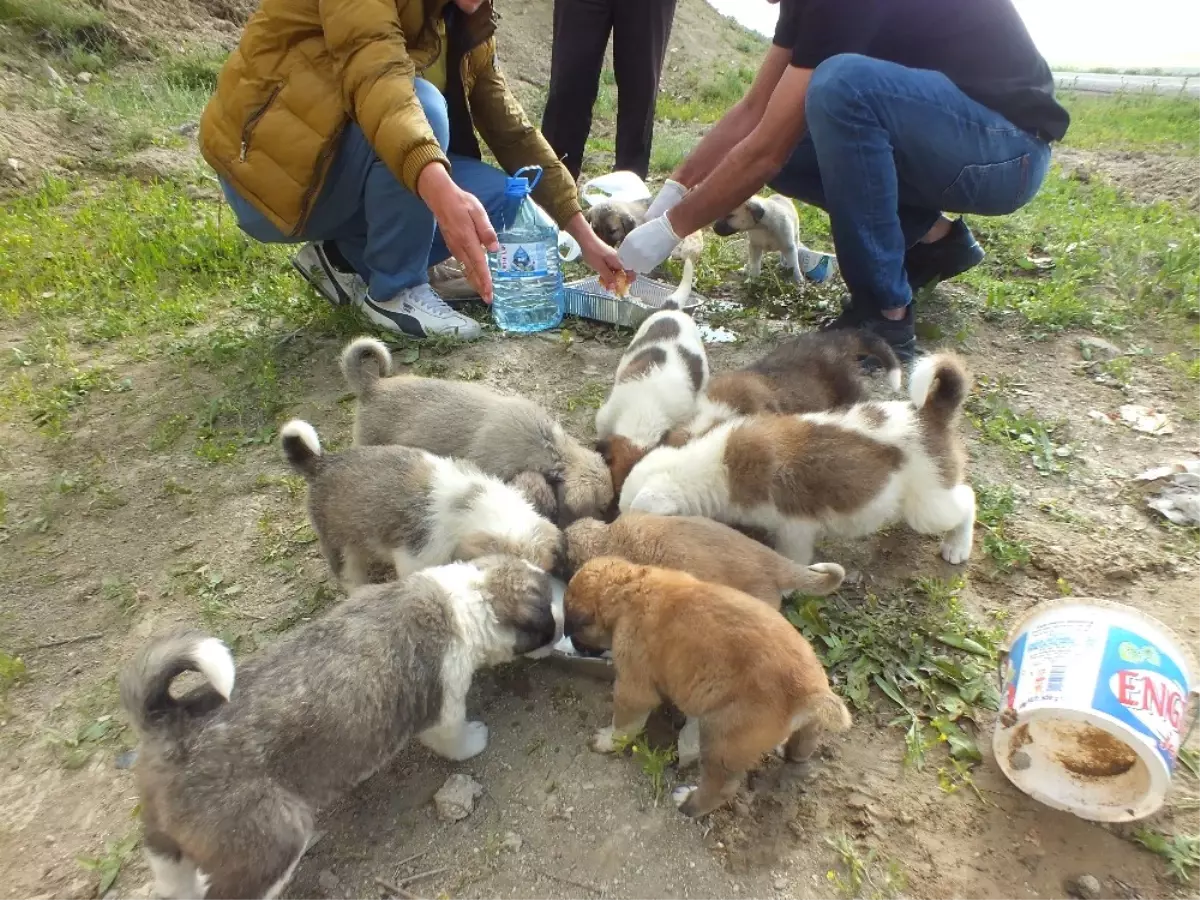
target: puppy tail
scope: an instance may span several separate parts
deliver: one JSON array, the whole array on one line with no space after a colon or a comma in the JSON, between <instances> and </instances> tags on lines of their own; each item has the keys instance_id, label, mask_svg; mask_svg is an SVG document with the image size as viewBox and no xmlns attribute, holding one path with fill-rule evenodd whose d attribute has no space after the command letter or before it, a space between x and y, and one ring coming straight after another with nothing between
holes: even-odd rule
<instances>
[{"instance_id":1,"label":"puppy tail","mask_svg":"<svg viewBox=\"0 0 1200 900\"><path fill-rule=\"evenodd\" d=\"M818 563L808 566L793 566L794 573L790 582L786 587L787 591L798 590L805 594L816 596L823 596L831 593L839 588L845 577L845 572L842 566L835 563Z\"/></svg>"},{"instance_id":2,"label":"puppy tail","mask_svg":"<svg viewBox=\"0 0 1200 900\"><path fill-rule=\"evenodd\" d=\"M681 281L678 287L663 304L661 308L680 310L685 306L691 294L695 277L695 264L692 257L688 256L683 261L683 269Z\"/></svg>"},{"instance_id":3,"label":"puppy tail","mask_svg":"<svg viewBox=\"0 0 1200 900\"><path fill-rule=\"evenodd\" d=\"M230 650L219 640L196 631L183 630L157 638L142 648L120 677L120 693L122 704L140 735L146 735L164 727L185 710L170 692L171 681L185 671L199 672L222 699L228 702L234 685L235 669Z\"/></svg>"},{"instance_id":4,"label":"puppy tail","mask_svg":"<svg viewBox=\"0 0 1200 900\"><path fill-rule=\"evenodd\" d=\"M859 351L864 358L874 358L885 371L888 382L893 390L898 391L902 388L902 366L891 345L883 338L864 329L860 329L856 332L859 344Z\"/></svg>"},{"instance_id":5,"label":"puppy tail","mask_svg":"<svg viewBox=\"0 0 1200 900\"><path fill-rule=\"evenodd\" d=\"M340 365L344 377L351 391L360 398L371 393L381 377L389 377L391 373L391 355L386 346L379 340L371 337L360 337L351 342L342 353Z\"/></svg>"},{"instance_id":6,"label":"puppy tail","mask_svg":"<svg viewBox=\"0 0 1200 900\"><path fill-rule=\"evenodd\" d=\"M841 699L831 691L826 691L814 697L810 695L805 704L794 717L791 724L794 731L817 724L825 732L839 733L848 730L852 724L850 712Z\"/></svg>"},{"instance_id":7,"label":"puppy tail","mask_svg":"<svg viewBox=\"0 0 1200 900\"><path fill-rule=\"evenodd\" d=\"M299 419L293 419L284 425L281 431L281 443L284 455L290 466L300 474L310 479L315 474L324 458L317 433L311 424Z\"/></svg>"},{"instance_id":8,"label":"puppy tail","mask_svg":"<svg viewBox=\"0 0 1200 900\"><path fill-rule=\"evenodd\" d=\"M909 391L911 403L919 410L921 418L933 427L948 428L957 417L966 399L970 386L970 378L962 358L950 353L940 353L922 358L914 367L910 376Z\"/></svg>"}]
</instances>

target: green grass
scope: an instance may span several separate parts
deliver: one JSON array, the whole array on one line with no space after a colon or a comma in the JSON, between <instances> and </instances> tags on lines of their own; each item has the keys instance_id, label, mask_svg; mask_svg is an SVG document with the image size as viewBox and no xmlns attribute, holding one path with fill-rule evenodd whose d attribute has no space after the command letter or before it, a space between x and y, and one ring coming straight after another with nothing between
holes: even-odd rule
<instances>
[{"instance_id":1,"label":"green grass","mask_svg":"<svg viewBox=\"0 0 1200 900\"><path fill-rule=\"evenodd\" d=\"M746 65L733 69L725 69L703 80L693 76L685 87L674 92L660 92L656 105L656 122L666 120L710 124L719 120L736 102L742 98L754 79L755 71Z\"/></svg>"},{"instance_id":2,"label":"green grass","mask_svg":"<svg viewBox=\"0 0 1200 900\"><path fill-rule=\"evenodd\" d=\"M1007 572L1017 568L1022 568L1030 562L1031 554L1029 546L1009 533L1008 522L1015 512L1016 506L1015 494L1011 486L975 483L974 487L976 495L976 522L986 530L983 542L984 551L993 561L999 570Z\"/></svg>"},{"instance_id":3,"label":"green grass","mask_svg":"<svg viewBox=\"0 0 1200 900\"><path fill-rule=\"evenodd\" d=\"M970 768L982 759L974 737L978 711L997 709L999 696L995 680L997 651L1004 632L1000 627L979 625L963 607L959 597L963 584L923 578L886 596L851 597L842 593L822 598L794 596L785 608L785 615L813 645L840 694L855 710L888 716L888 724L904 730L906 764L924 770L932 747L944 745L948 751L938 770L939 782L948 792L970 782Z\"/></svg>"},{"instance_id":4,"label":"green grass","mask_svg":"<svg viewBox=\"0 0 1200 900\"><path fill-rule=\"evenodd\" d=\"M113 887L123 867L135 851L141 840L140 829L134 829L122 837L107 843L103 852L99 855L92 857L81 857L77 860L82 867L98 876L99 882L94 895L101 898Z\"/></svg>"},{"instance_id":5,"label":"green grass","mask_svg":"<svg viewBox=\"0 0 1200 900\"><path fill-rule=\"evenodd\" d=\"M27 669L23 659L19 656L0 649L0 711L4 711L6 696L10 688L24 681L27 675Z\"/></svg>"},{"instance_id":6,"label":"green grass","mask_svg":"<svg viewBox=\"0 0 1200 900\"><path fill-rule=\"evenodd\" d=\"M1064 142L1064 146L1095 150L1151 150L1158 153L1176 153L1194 156L1200 146L1200 99L1185 96L1175 97L1132 93L1113 96L1099 96L1067 92L1059 97L1071 114L1072 121Z\"/></svg>"},{"instance_id":7,"label":"green grass","mask_svg":"<svg viewBox=\"0 0 1200 900\"><path fill-rule=\"evenodd\" d=\"M1072 451L1070 445L1062 440L1060 434L1063 430L1061 423L1044 422L1033 411L1017 411L1008 402L1007 395L1013 387L1005 378L998 381L981 378L966 406L968 418L978 430L983 440L1006 449L1015 456L1027 455L1035 469L1043 476L1063 473Z\"/></svg>"},{"instance_id":8,"label":"green grass","mask_svg":"<svg viewBox=\"0 0 1200 900\"><path fill-rule=\"evenodd\" d=\"M56 63L70 72L86 69L95 72L109 67L121 59L128 49L125 39L112 27L99 9L80 0L0 0L0 55L27 60L31 49L54 54Z\"/></svg>"},{"instance_id":9,"label":"green grass","mask_svg":"<svg viewBox=\"0 0 1200 900\"><path fill-rule=\"evenodd\" d=\"M1095 180L1085 184L1052 170L1036 198L1026 207L1007 217L973 217L970 224L989 251L986 262L961 278L977 291L986 316L1001 322L1014 318L1036 336L1073 328L1088 328L1110 333L1137 326L1157 325L1175 330L1197 311L1200 292L1200 236L1193 216L1182 208L1165 203L1138 205L1114 188Z\"/></svg>"},{"instance_id":10,"label":"green grass","mask_svg":"<svg viewBox=\"0 0 1200 900\"><path fill-rule=\"evenodd\" d=\"M674 745L657 748L649 746L644 734L617 741L617 752L622 754L628 752L637 763L645 776L649 781L653 802L656 807L664 796L666 788L666 770L676 761L676 751Z\"/></svg>"},{"instance_id":11,"label":"green grass","mask_svg":"<svg viewBox=\"0 0 1200 900\"><path fill-rule=\"evenodd\" d=\"M882 857L874 847L864 848L842 830L835 835L825 838L826 845L835 851L842 870L830 869L826 874L827 880L840 896L846 898L868 897L872 900L883 900L900 896L906 887L907 879L899 863L887 855Z\"/></svg>"},{"instance_id":12,"label":"green grass","mask_svg":"<svg viewBox=\"0 0 1200 900\"><path fill-rule=\"evenodd\" d=\"M1139 828L1133 832L1134 839L1143 846L1163 859L1170 874L1180 883L1195 886L1197 877L1200 872L1200 834L1180 834L1170 835L1148 828Z\"/></svg>"}]
</instances>

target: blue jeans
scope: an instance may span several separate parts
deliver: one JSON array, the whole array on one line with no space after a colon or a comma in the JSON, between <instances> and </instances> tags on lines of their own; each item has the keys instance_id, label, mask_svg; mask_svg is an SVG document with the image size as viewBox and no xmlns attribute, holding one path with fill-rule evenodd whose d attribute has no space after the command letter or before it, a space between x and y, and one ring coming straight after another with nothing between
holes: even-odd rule
<instances>
[{"instance_id":1,"label":"blue jeans","mask_svg":"<svg viewBox=\"0 0 1200 900\"><path fill-rule=\"evenodd\" d=\"M964 94L945 75L852 54L833 56L814 69L806 100L807 133L770 185L775 191L827 210L840 270L856 305L867 310L907 307L912 298L904 267L904 252L930 230L943 211L984 215L1007 215L1029 202L1039 189L1049 167L1050 146Z\"/></svg>"},{"instance_id":2,"label":"blue jeans","mask_svg":"<svg viewBox=\"0 0 1200 900\"><path fill-rule=\"evenodd\" d=\"M403 185L379 158L356 123L346 127L324 185L312 209L302 235L286 236L224 181L221 185L243 231L256 240L271 243L294 243L306 241L331 241L369 286L370 297L377 301L387 301L403 289L427 282L427 269L451 256L426 204ZM504 203L505 173L474 158L450 155L453 182L479 199L497 229ZM415 79L415 89L426 116L444 151L449 143L448 109L443 95L424 79Z\"/></svg>"}]
</instances>

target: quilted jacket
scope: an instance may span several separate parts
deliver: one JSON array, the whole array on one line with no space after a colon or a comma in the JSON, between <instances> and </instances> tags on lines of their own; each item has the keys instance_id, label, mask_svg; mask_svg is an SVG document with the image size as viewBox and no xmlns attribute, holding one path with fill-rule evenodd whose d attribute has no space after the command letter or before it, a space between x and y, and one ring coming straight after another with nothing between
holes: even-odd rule
<instances>
[{"instance_id":1,"label":"quilted jacket","mask_svg":"<svg viewBox=\"0 0 1200 900\"><path fill-rule=\"evenodd\" d=\"M413 192L420 172L429 164L450 165L432 131L413 89L414 75L438 57L438 36L423 26L426 8L446 16L447 102L450 113L450 153L480 158L476 132L509 174L526 165L541 165L545 173L533 196L562 225L580 210L574 181L509 91L496 59L495 14L490 0L468 16L446 0L263 0L220 74L216 90L200 119L200 150L213 169L286 234L299 235L325 179L342 130L351 119L358 124L382 161Z\"/></svg>"}]
</instances>

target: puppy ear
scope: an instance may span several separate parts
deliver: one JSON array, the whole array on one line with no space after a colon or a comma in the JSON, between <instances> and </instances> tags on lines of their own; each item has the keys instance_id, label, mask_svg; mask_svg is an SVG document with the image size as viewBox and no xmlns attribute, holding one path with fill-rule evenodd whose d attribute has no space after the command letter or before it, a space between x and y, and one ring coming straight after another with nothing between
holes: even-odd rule
<instances>
[{"instance_id":1,"label":"puppy ear","mask_svg":"<svg viewBox=\"0 0 1200 900\"><path fill-rule=\"evenodd\" d=\"M584 211L584 217L589 226L594 228L596 223L597 210L597 206L593 206Z\"/></svg>"},{"instance_id":2,"label":"puppy ear","mask_svg":"<svg viewBox=\"0 0 1200 900\"><path fill-rule=\"evenodd\" d=\"M747 201L746 205L755 223L761 222L765 215L766 210L763 202L759 198L755 197Z\"/></svg>"},{"instance_id":3,"label":"puppy ear","mask_svg":"<svg viewBox=\"0 0 1200 900\"><path fill-rule=\"evenodd\" d=\"M623 211L619 216L622 231L626 236L638 226L635 218L627 212Z\"/></svg>"}]
</instances>

